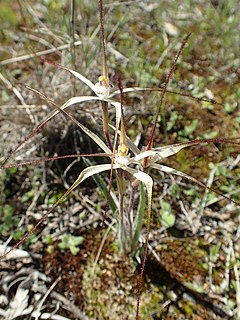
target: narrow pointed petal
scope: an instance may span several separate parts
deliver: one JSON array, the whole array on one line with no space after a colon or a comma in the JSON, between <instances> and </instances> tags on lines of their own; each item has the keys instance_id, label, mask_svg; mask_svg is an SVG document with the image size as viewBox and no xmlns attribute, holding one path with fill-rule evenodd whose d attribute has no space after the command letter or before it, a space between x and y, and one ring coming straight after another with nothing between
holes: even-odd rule
<instances>
[{"instance_id":1,"label":"narrow pointed petal","mask_svg":"<svg viewBox=\"0 0 240 320\"><path fill-rule=\"evenodd\" d=\"M77 179L72 186L72 188L74 188L86 179L91 176L102 172L104 171L111 170L111 168L115 169L121 167L118 165L113 164L109 163L111 164L104 164L88 167L82 171Z\"/></svg>"},{"instance_id":2,"label":"narrow pointed petal","mask_svg":"<svg viewBox=\"0 0 240 320\"><path fill-rule=\"evenodd\" d=\"M111 151L101 139L89 129L83 125L72 116L71 114L64 112L64 109L74 104L92 100L102 100L98 97L87 96L84 96L80 97L75 97L70 99L63 105L51 115L46 119L44 121L45 123L52 119L55 115L59 113L63 110L62 112L68 117L77 125L92 139L97 143L102 150L108 154L109 154L113 153ZM116 113L120 111L118 109L117 103L113 102L116 109Z\"/></svg>"},{"instance_id":3,"label":"narrow pointed petal","mask_svg":"<svg viewBox=\"0 0 240 320\"><path fill-rule=\"evenodd\" d=\"M75 104L76 104L88 101L96 100L100 100L99 97L93 96L79 96L77 97L70 98L65 104L63 104L60 108L63 110ZM56 109L51 115L47 117L46 122L50 120L61 111L57 110Z\"/></svg>"},{"instance_id":4,"label":"narrow pointed petal","mask_svg":"<svg viewBox=\"0 0 240 320\"><path fill-rule=\"evenodd\" d=\"M208 189L226 199L238 205L240 205L240 203L232 199L231 199L222 193L217 190L213 189L214 188L209 187L195 178L182 172L167 166L162 165L154 163L149 166L152 168L154 168L166 173L171 174L177 175L178 176L183 177L191 181L204 188L204 189Z\"/></svg>"},{"instance_id":5,"label":"narrow pointed petal","mask_svg":"<svg viewBox=\"0 0 240 320\"><path fill-rule=\"evenodd\" d=\"M95 142L102 150L108 154L109 154L113 153L111 151L101 139L99 136L94 133L93 132L78 121L70 114L68 113L65 114L81 129L93 140L95 141Z\"/></svg>"},{"instance_id":6,"label":"narrow pointed petal","mask_svg":"<svg viewBox=\"0 0 240 320\"><path fill-rule=\"evenodd\" d=\"M63 68L68 71L81 81L86 84L89 88L93 90L94 93L96 93L95 90L95 86L91 81L81 74L75 71L65 67Z\"/></svg>"},{"instance_id":7,"label":"narrow pointed petal","mask_svg":"<svg viewBox=\"0 0 240 320\"><path fill-rule=\"evenodd\" d=\"M179 144L175 144L161 147L145 151L134 157L134 161L139 161L147 157L153 157L155 158L151 160L154 162L166 158L173 155L177 153L184 148L188 147L202 143L202 141L200 142L196 140L197 141L188 142Z\"/></svg>"},{"instance_id":8,"label":"narrow pointed petal","mask_svg":"<svg viewBox=\"0 0 240 320\"><path fill-rule=\"evenodd\" d=\"M172 90L168 90L167 88L166 93L177 95L184 97L190 98L201 102L207 102L218 105L222 106L222 104L217 102L216 101L212 99L208 99L203 97L202 98L193 96L189 93L185 92L180 92ZM152 87L148 88L144 87L128 87L130 88L125 88L123 89L123 93L138 92L155 92L159 91L159 92L163 91L163 88L159 87ZM114 90L109 96L109 98L111 98L116 95L118 95L120 94L120 90Z\"/></svg>"}]
</instances>

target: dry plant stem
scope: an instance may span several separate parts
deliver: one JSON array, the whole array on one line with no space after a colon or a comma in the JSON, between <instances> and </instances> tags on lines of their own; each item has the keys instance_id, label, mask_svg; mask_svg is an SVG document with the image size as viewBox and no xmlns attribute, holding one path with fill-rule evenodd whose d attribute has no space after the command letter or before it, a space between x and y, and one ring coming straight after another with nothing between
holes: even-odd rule
<instances>
[{"instance_id":1,"label":"dry plant stem","mask_svg":"<svg viewBox=\"0 0 240 320\"><path fill-rule=\"evenodd\" d=\"M55 281L45 293L41 300L41 302L40 300L35 311L37 313L37 317L36 315L35 320L39 320L39 316L41 315L41 310L43 307L44 303L57 284L60 282L61 278L61 276L59 276Z\"/></svg>"},{"instance_id":2,"label":"dry plant stem","mask_svg":"<svg viewBox=\"0 0 240 320\"><path fill-rule=\"evenodd\" d=\"M82 313L78 306L74 305L71 301L55 291L51 291L50 294L51 297L60 302L61 306L66 310L70 311L77 319L82 320L89 320L89 318ZM45 294L48 289L44 286L40 286L36 284L34 286L36 292L40 292L41 294ZM49 316L48 319L50 319Z\"/></svg>"},{"instance_id":3,"label":"dry plant stem","mask_svg":"<svg viewBox=\"0 0 240 320\"><path fill-rule=\"evenodd\" d=\"M104 24L103 7L102 0L99 0L99 6L100 24L100 37L102 52L102 74L105 79L105 85L108 86L109 86L109 80L107 64L106 59L105 41L104 32Z\"/></svg>"},{"instance_id":4,"label":"dry plant stem","mask_svg":"<svg viewBox=\"0 0 240 320\"><path fill-rule=\"evenodd\" d=\"M223 106L223 104L216 101L212 99L202 98L196 97L191 95L191 94L184 92L180 92L172 90L166 89L165 92L166 93L178 95L185 97L187 97L200 102L207 102L216 105ZM135 87L131 87L125 88L123 89L123 93L133 92L136 91L136 92L139 91L146 92L144 91L151 92L155 92L160 91L161 93L164 89L164 84L162 88L155 87L151 88ZM116 90L118 91L115 91L110 95L111 97L116 95L120 93L120 90Z\"/></svg>"},{"instance_id":5,"label":"dry plant stem","mask_svg":"<svg viewBox=\"0 0 240 320\"><path fill-rule=\"evenodd\" d=\"M163 100L164 97L166 92L169 81L175 69L177 61L191 34L191 33L185 37L179 50L173 62L170 70L168 74L167 75L163 90L162 90L161 94L160 99L155 117L154 125L153 126L152 131L146 150L150 150L152 148L153 144L153 139L155 132L157 124L158 118L161 108Z\"/></svg>"},{"instance_id":6,"label":"dry plant stem","mask_svg":"<svg viewBox=\"0 0 240 320\"><path fill-rule=\"evenodd\" d=\"M0 66L18 62L31 59L37 56L38 57L49 54L59 51L69 49L71 46L71 44L67 44L59 46L58 47L41 51L20 56L9 59L4 60L0 62ZM74 46L78 46L82 45L82 41L78 41L74 43Z\"/></svg>"},{"instance_id":7,"label":"dry plant stem","mask_svg":"<svg viewBox=\"0 0 240 320\"><path fill-rule=\"evenodd\" d=\"M70 27L72 39L72 43L71 47L72 53L73 65L75 70L77 69L76 62L76 49L74 45L75 41L75 33L76 21L75 16L76 18L75 9L76 11L75 4L75 0L71 0L71 10L70 8L71 14L71 18ZM77 88L74 88L74 89L75 90ZM75 86L75 82L74 85Z\"/></svg>"},{"instance_id":8,"label":"dry plant stem","mask_svg":"<svg viewBox=\"0 0 240 320\"><path fill-rule=\"evenodd\" d=\"M151 150L153 145L153 139L155 132L157 124L158 118L162 104L164 96L165 95L170 78L175 70L176 64L181 53L189 38L191 34L188 34L183 41L183 42L173 62L169 72L167 76L163 90L161 93L160 100L158 106L157 112L155 116L155 120L153 126L151 135L149 141L147 145L146 150ZM141 295L143 276L146 262L148 246L150 227L151 209L148 208L147 223L147 232L146 234L143 259L141 271L138 282L138 296L137 303L136 320L138 320L139 316L140 299ZM146 168L149 164L148 158L145 158L143 164ZM150 197L150 201L151 203L151 199Z\"/></svg>"},{"instance_id":9,"label":"dry plant stem","mask_svg":"<svg viewBox=\"0 0 240 320\"><path fill-rule=\"evenodd\" d=\"M100 157L109 156L107 157L111 158L112 154L101 153L98 153L94 154L77 154L61 156L52 157L48 158L44 158L37 160L28 161L10 165L4 165L0 167L0 169L6 169L11 168L20 167L28 165L34 165L39 164L45 162L58 160L71 158L86 157Z\"/></svg>"},{"instance_id":10,"label":"dry plant stem","mask_svg":"<svg viewBox=\"0 0 240 320\"><path fill-rule=\"evenodd\" d=\"M5 78L2 74L1 72L0 74L0 78L8 90L14 91L13 92L19 100L24 107L25 105L26 111L32 123L35 124L35 120L33 115L32 114L30 109L26 103L23 97L17 88L12 85L10 81Z\"/></svg>"}]
</instances>

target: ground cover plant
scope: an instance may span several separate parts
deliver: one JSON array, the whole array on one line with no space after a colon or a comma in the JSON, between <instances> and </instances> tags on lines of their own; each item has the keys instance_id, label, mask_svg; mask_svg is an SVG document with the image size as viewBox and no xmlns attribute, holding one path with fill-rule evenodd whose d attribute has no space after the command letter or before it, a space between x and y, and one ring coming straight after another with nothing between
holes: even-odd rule
<instances>
[{"instance_id":1,"label":"ground cover plant","mask_svg":"<svg viewBox=\"0 0 240 320\"><path fill-rule=\"evenodd\" d=\"M155 190L153 190L153 195L155 191L155 198L151 201L149 196L149 203L153 203L154 213L153 212L154 226L156 226L156 235L152 234L151 244L155 246L155 256L163 255L164 261L157 265L160 270L160 266L165 268L168 274L167 286L166 283L163 286L160 285L161 291L158 295L156 281L154 278L152 270L154 266L154 261L151 261L151 272L147 273L147 277L150 279L152 275L152 282L150 282L149 288L142 294L143 307L141 312L144 317L151 315L156 318L158 313L161 318L165 314L166 317L168 312L171 315L174 314L179 317L179 314L191 317L193 313L196 317L204 317L202 313L205 312L207 302L202 298L204 307L202 311L200 307L196 308L192 304L191 299L180 299L181 295L176 298L174 296L181 286L184 284L185 288L180 291L194 298L196 301L199 297L196 294L199 291L206 289L204 286L207 286L207 291L210 290L210 298L212 293L217 294L218 298L225 293L228 292L229 299L227 301L221 300L222 308L218 308L215 306L214 296L209 304L207 310L211 310L216 318L217 316L225 317L238 314L238 300L233 298L238 296L237 264L235 262L237 241L238 241L237 207L228 207L226 203L222 204L222 210L219 203L219 198L207 191L203 194L201 202L195 192L186 182L174 180L173 177L170 183L166 178L160 180L158 175L157 183L155 182ZM107 232L103 238L108 243L108 247L103 250L104 242L100 240L98 248L100 248L94 260L92 257L84 260L87 265L84 269L86 272L78 271L72 269L77 260L72 255L67 257L70 267L69 273L64 274L65 279L69 279L69 273L76 272L73 275L71 283L73 283L77 278L81 279L81 284L84 288L88 288L86 301L91 301L91 305L86 302L84 311L87 311L89 316L94 318L113 318L114 316L127 318L135 317L134 310L136 309L132 302L136 298L137 274L133 272L134 264L132 266L129 260L126 264L124 257L121 258L113 245L109 245L111 243L111 233ZM157 128L158 138L161 145L192 139L193 137L208 138L214 137L216 131L211 128L209 131L209 120L217 120L219 123L224 123L223 127L228 129L221 132L221 128L217 128L217 133L224 133L224 137L228 134L228 137L237 137L239 123L237 119L237 107L234 100L233 102L225 105L225 114L223 115L229 119L223 121L223 116L220 115L224 107L219 105L213 107L204 102L200 107L199 104L195 106L196 114L193 113L194 106L191 105L190 119L186 123L183 122L190 116L187 114L186 105L182 112L181 108L174 110L174 101L176 99L176 104L181 105L179 98L174 95L172 111L166 114L167 104L163 108L161 104L161 117L157 117L161 126ZM91 241L91 233L88 231L83 238L87 239L85 248L79 246L83 239L80 238L76 220L84 222L83 223L91 227L93 231L96 228L96 217L99 219L98 209L102 209L102 212L105 212L105 203L99 208L99 201L94 200L97 194L91 191L91 186L85 185L83 194L74 194L93 216L90 222L86 220L89 214L83 213L83 216L79 214L79 218L71 220L71 214L65 218L71 224L71 221L75 221L73 233L75 236L66 236L66 230L64 225L60 227L60 234L64 234L60 244L56 244L56 235L45 228L43 230L46 236L45 242L49 255L45 254L45 265L49 266L45 269L47 273L54 277L61 275L60 269L63 272L65 251L59 252L56 250L56 245L61 249L68 248L74 253L77 251L83 254L82 257L78 257L79 261L84 261L83 257L89 257L89 252L93 245ZM237 155L236 146L232 147L229 145L223 151L225 156L232 156L229 158L229 162L219 164L217 167L213 163L209 169L202 157L203 152L208 152L208 162L209 158L214 160L214 157L218 153L211 146L204 151L200 148L195 149L195 158L188 158L190 155L182 152L177 159L177 168L188 172L191 169L194 171L200 170L197 175L208 174L211 168L209 178L207 181L209 187L211 186L215 175L217 178L217 185L220 186L224 182L225 190L223 188L222 191L227 192L227 195L232 196L233 201L237 202L237 185L239 181L238 175L232 177L230 186L226 187L226 181L230 180L231 175L227 169L235 169L234 172L238 172L237 166L239 159ZM29 221L33 221L40 216L37 215L42 202L44 206L56 202L56 198L45 194L46 183L39 183L40 177L35 173L32 179L33 187L37 188L34 190L29 188L30 183L28 173L26 173L26 169L22 168L17 169L28 177L25 183L20 187L20 191L23 191L20 201L28 205ZM141 126L144 126L147 132L154 122L152 116L155 112L146 113L146 110L151 110L149 101L143 100L142 105L145 108L141 110L141 103L138 101L145 98L139 95L126 101L126 104L137 107L140 104L139 112L129 112L124 103L125 121L128 126L128 133L133 140L138 141L140 136L142 140L141 145L147 145L144 142L148 140L147 135L140 134L139 127L136 128L136 123L139 124L141 119ZM124 284L116 289L116 292L124 292L119 294L122 298L115 295L115 300L111 301L110 315L109 310L105 310L102 301L109 301L108 294L111 295L110 286L115 284L117 288L116 280L119 278L116 275L105 288L100 280L100 275L105 273L109 275L109 273L115 272L113 270L118 270L118 275L124 272L119 269L117 261L124 265L125 268L127 264L129 270L129 277L132 279L133 288L128 288ZM7 205L4 204L2 210L4 214L3 235L6 238L14 226L19 225L19 221L12 211L13 205L9 204L9 200ZM65 167L60 167L60 172L63 172L63 184L68 188L69 180L71 184L75 180L80 184L81 180L76 180L79 173L79 166L83 168L83 164L75 162L73 164L66 163ZM182 263L183 267L179 273L179 269L175 267L176 263L171 262L174 261L174 254L166 254L165 248L168 248L167 252L172 250L169 249L169 244L172 243L174 248L177 248L177 252L180 252L186 257L186 252L184 250L187 250L190 259L186 264ZM14 185L15 188L18 188L11 174L14 173L16 177L16 172L13 172L16 169L12 168L7 171L1 188L5 191L4 198L11 199L11 188L5 186ZM232 218L234 227L229 232L229 227L226 232L224 228L221 229L218 224L214 224L214 219L220 220L220 216L223 212L231 212L229 219ZM145 151L149 153L142 152L143 156L133 143L131 145L137 153L140 153L140 157L136 155L131 162L143 160L147 157L153 156L154 159L163 149ZM136 75L142 67L142 71L138 80L139 85L142 85L141 80L145 86L145 82L148 76L148 70L143 72L143 65L140 64L145 61L145 55L141 62L139 58L139 69L136 69ZM93 152L95 147L90 140L82 137L79 138L82 143L88 144L90 153ZM126 304L130 308L126 316L126 310L124 310L124 303L119 303L126 294L127 299L134 298ZM76 310L76 306L71 306L71 311L80 318L85 316L81 313L83 306ZM189 247L179 246L177 242L174 242L174 238L189 241ZM37 310L31 309L25 312L36 312L34 316L40 316L40 311L46 299L43 299ZM54 177L56 184L61 184L56 173L56 168L50 168L51 175ZM219 267L218 257L226 257L225 268ZM118 155L129 160L126 153L126 149L120 147ZM96 166L105 166L109 171L111 168L116 168L116 161L111 164L99 164ZM192 244L188 236L193 235L197 236L196 240L199 242L199 248L196 243ZM217 234L212 233L204 229L206 225L211 227L211 231L215 230L222 233L220 237ZM178 150L174 148L181 148L185 145L174 144L170 153L176 153ZM69 203L71 208L74 202L71 198L67 199L66 210L69 211ZM30 116L30 119L34 120L34 117L31 117L31 108L26 103L24 107ZM69 176L69 170L74 168L74 165L78 166L77 173L71 173L72 176ZM213 92L209 89L205 90L209 100L212 98ZM62 258L61 266L53 263L59 256ZM91 280L93 284L90 291L88 287L84 287L85 280L87 284ZM21 282L21 286L17 286L19 290L22 290L27 296L28 293ZM82 297L80 293L78 297L75 295L72 301L81 301ZM66 141L69 143L69 136L74 136L74 133L68 134L65 130ZM31 215L34 214L33 208L36 203L39 208L35 211L34 219L31 218ZM32 242L32 247L36 246L33 243L36 241L36 237L30 237L29 242ZM111 146L104 147L106 153L111 154ZM199 265L193 265L193 261L196 260L196 256L200 258ZM183 269L195 269L192 274L189 270L185 270L186 275L189 277L185 279ZM29 154L29 145L26 150L21 151L24 156ZM154 96L151 103L158 105L155 99L159 99L159 96ZM105 195L108 194L107 183L105 187L102 187L98 191L106 190ZM172 283L172 276L177 282L174 283L174 290L170 290ZM109 269L108 263L111 265L113 259L116 268ZM21 311L27 310L27 297ZM163 243L163 239L170 235L169 243ZM124 127L122 127L122 144L126 144L123 133ZM16 235L15 231L15 238L21 238L24 235L21 232ZM207 128L205 133L204 130L197 131L200 122L203 129ZM119 311L115 304L123 306L123 311ZM166 66L166 80L169 74L169 66ZM128 168L131 173L138 174L132 168ZM216 207L219 213L214 216L211 215L212 212L216 212ZM165 190L159 199L159 190ZM45 176L43 180L49 179L46 177L47 170L43 170ZM43 142L42 149L46 148L46 135L45 142ZM141 9L141 4L139 8L144 12L149 8L146 7ZM208 119L207 124L202 121L206 116ZM94 277L95 274L100 274L97 281ZM63 286L66 292L71 292L70 289ZM235 119L231 121L231 126L226 126L226 123L230 123L230 119ZM75 143L76 148L82 148L82 146ZM46 151L49 153L52 151L56 154L56 149ZM110 217L105 221L111 225ZM166 34L169 35L170 26L166 27L168 31ZM234 84L234 79L229 80L231 85ZM58 197L61 197L64 191L60 191ZM162 206L159 214L159 200ZM216 143L228 141L214 140ZM14 190L19 198L19 190ZM56 214L55 219L63 219ZM230 292L230 288L234 287L234 293ZM141 74L143 72L146 79L140 79L143 77ZM113 121L115 121L115 110L113 114ZM95 117L90 118L96 124ZM209 270L209 274L206 278L206 270ZM173 296L167 298L170 291ZM153 78L152 80L155 85L157 80ZM235 235L232 241L231 232ZM99 146L103 146L103 142L99 142ZM192 260L189 252L193 252ZM161 169L166 169L166 166L161 166ZM99 179L97 183L98 188L100 185ZM122 71L120 67L118 72L120 74ZM218 243L219 239L222 239L221 244ZM59 281L53 283L54 287ZM41 291L39 285L37 292ZM147 41L142 41L145 46ZM161 60L156 63L161 65ZM175 215L180 210L181 214ZM174 57L170 61L172 65ZM75 153L83 153L81 150ZM146 166L148 161L142 164ZM21 173L19 177L21 185ZM148 188L148 194L150 194L150 188ZM203 268L201 269L199 266L201 263ZM205 215L206 208L209 210ZM158 271L162 276L164 273ZM199 90L202 89L199 83ZM132 124L132 131L129 124ZM131 77L127 77L128 82ZM81 118L81 128L83 119ZM177 126L177 136L175 135ZM94 135L90 134L90 139ZM17 160L22 160L21 156ZM175 199L171 200L171 195ZM189 199L187 203L185 197ZM42 211L47 209L42 207ZM221 282L221 277L225 280ZM100 295L102 291L105 295ZM227 11L226 15L231 14ZM177 76L175 71L174 78ZM134 61L131 62L134 67ZM104 80L101 77L99 81ZM87 115L89 111L85 110ZM66 156L66 150L63 151ZM99 238L101 233L99 229ZM99 260L102 254L102 260ZM49 312L52 308L46 310ZM97 137L92 140L96 141ZM128 71L126 67L126 75ZM198 162L198 170L196 162ZM173 271L176 269L175 275ZM178 277L180 273L180 281ZM157 7L150 10L155 10ZM144 112L144 117L141 115ZM136 136L136 131L139 134ZM184 189L184 194L181 194ZM142 198L145 195L142 193ZM99 284L96 286L96 281ZM15 94L16 92L11 88ZM74 119L70 116L72 121ZM75 142L77 140L75 135ZM233 258L232 264L230 263ZM101 70L98 75L101 74ZM202 114L200 110L202 108ZM90 133L86 130L86 133ZM87 164L89 167L91 164ZM194 166L191 168L191 164ZM144 177L146 178L146 172ZM158 251L160 245L160 251ZM141 253L139 257L142 257ZM11 283L12 278L9 281Z\"/></svg>"}]
</instances>

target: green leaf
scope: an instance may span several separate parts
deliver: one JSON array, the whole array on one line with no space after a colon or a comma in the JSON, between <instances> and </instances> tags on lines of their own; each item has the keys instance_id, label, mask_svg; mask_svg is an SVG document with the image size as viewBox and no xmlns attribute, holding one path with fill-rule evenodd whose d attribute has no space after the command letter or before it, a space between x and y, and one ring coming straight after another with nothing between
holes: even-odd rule
<instances>
[{"instance_id":1,"label":"green leaf","mask_svg":"<svg viewBox=\"0 0 240 320\"><path fill-rule=\"evenodd\" d=\"M175 198L179 198L180 191L179 187L177 183L173 183L170 188L171 195L177 197Z\"/></svg>"},{"instance_id":2,"label":"green leaf","mask_svg":"<svg viewBox=\"0 0 240 320\"><path fill-rule=\"evenodd\" d=\"M48 245L48 246L46 250L49 254L50 252L50 254L54 252L54 246L52 245Z\"/></svg>"},{"instance_id":3,"label":"green leaf","mask_svg":"<svg viewBox=\"0 0 240 320\"><path fill-rule=\"evenodd\" d=\"M24 230L17 230L13 235L13 239L16 241L20 240L23 236L24 236L25 232Z\"/></svg>"},{"instance_id":4,"label":"green leaf","mask_svg":"<svg viewBox=\"0 0 240 320\"><path fill-rule=\"evenodd\" d=\"M9 101L10 99L10 97L8 93L4 90L3 90L1 94L3 102L5 102L5 103Z\"/></svg>"},{"instance_id":5,"label":"green leaf","mask_svg":"<svg viewBox=\"0 0 240 320\"><path fill-rule=\"evenodd\" d=\"M186 136L191 135L196 129L198 124L198 120L196 119L194 119L190 125L186 126L185 125L184 131Z\"/></svg>"},{"instance_id":6,"label":"green leaf","mask_svg":"<svg viewBox=\"0 0 240 320\"><path fill-rule=\"evenodd\" d=\"M76 236L68 235L64 235L61 241L58 245L59 249L64 250L70 250L70 252L74 255L76 255L79 251L80 249L77 247L83 243L84 239L82 236Z\"/></svg>"},{"instance_id":7,"label":"green leaf","mask_svg":"<svg viewBox=\"0 0 240 320\"><path fill-rule=\"evenodd\" d=\"M219 133L218 131L210 131L212 132L208 132L203 135L204 139L212 139L217 137Z\"/></svg>"},{"instance_id":8,"label":"green leaf","mask_svg":"<svg viewBox=\"0 0 240 320\"><path fill-rule=\"evenodd\" d=\"M189 188L191 189L187 189L183 190L183 193L187 196L196 196L197 193L195 189L193 188Z\"/></svg>"},{"instance_id":9,"label":"green leaf","mask_svg":"<svg viewBox=\"0 0 240 320\"><path fill-rule=\"evenodd\" d=\"M229 114L233 113L235 110L237 106L237 104L231 103L225 103L224 107L226 112Z\"/></svg>"},{"instance_id":10,"label":"green leaf","mask_svg":"<svg viewBox=\"0 0 240 320\"><path fill-rule=\"evenodd\" d=\"M173 111L171 114L169 121L168 120L166 130L169 131L173 128L177 120L179 115L177 111Z\"/></svg>"},{"instance_id":11,"label":"green leaf","mask_svg":"<svg viewBox=\"0 0 240 320\"><path fill-rule=\"evenodd\" d=\"M176 220L175 216L172 211L171 207L169 203L164 201L165 200L161 200L160 202L161 206L160 213L160 219L161 223L165 228L169 228L173 226L175 224L175 220Z\"/></svg>"},{"instance_id":12,"label":"green leaf","mask_svg":"<svg viewBox=\"0 0 240 320\"><path fill-rule=\"evenodd\" d=\"M210 246L209 251L209 258L211 262L215 263L217 261L219 254L221 246L221 243L217 243L217 244Z\"/></svg>"},{"instance_id":13,"label":"green leaf","mask_svg":"<svg viewBox=\"0 0 240 320\"><path fill-rule=\"evenodd\" d=\"M10 2L4 2L6 3L1 3L0 18L1 26L0 31L2 27L3 22L5 24L5 28L7 25L8 27L11 26L16 27L17 25L17 21L16 14L12 8L10 4Z\"/></svg>"},{"instance_id":14,"label":"green leaf","mask_svg":"<svg viewBox=\"0 0 240 320\"><path fill-rule=\"evenodd\" d=\"M27 239L28 243L32 243L30 244L35 243L38 241L38 237L34 234L32 234L28 237L28 241Z\"/></svg>"},{"instance_id":15,"label":"green leaf","mask_svg":"<svg viewBox=\"0 0 240 320\"><path fill-rule=\"evenodd\" d=\"M34 190L33 189L25 193L22 197L22 202L26 202L33 198L34 194Z\"/></svg>"},{"instance_id":16,"label":"green leaf","mask_svg":"<svg viewBox=\"0 0 240 320\"><path fill-rule=\"evenodd\" d=\"M48 204L55 204L58 200L58 199L62 197L63 193L61 192L59 192L59 193L51 195L48 200Z\"/></svg>"},{"instance_id":17,"label":"green leaf","mask_svg":"<svg viewBox=\"0 0 240 320\"><path fill-rule=\"evenodd\" d=\"M53 243L53 239L51 235L50 234L46 236L45 235L44 241L46 244L51 245Z\"/></svg>"},{"instance_id":18,"label":"green leaf","mask_svg":"<svg viewBox=\"0 0 240 320\"><path fill-rule=\"evenodd\" d=\"M137 211L136 217L134 222L134 226L136 225L133 238L131 245L131 249L133 252L136 248L136 245L139 239L142 228L143 220L146 204L146 199L143 183L140 183L140 197L138 206Z\"/></svg>"}]
</instances>

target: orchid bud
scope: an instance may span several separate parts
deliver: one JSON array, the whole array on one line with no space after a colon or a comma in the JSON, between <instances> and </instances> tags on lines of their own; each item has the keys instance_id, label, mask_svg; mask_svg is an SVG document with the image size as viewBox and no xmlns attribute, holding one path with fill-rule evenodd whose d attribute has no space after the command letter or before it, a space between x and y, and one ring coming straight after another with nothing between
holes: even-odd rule
<instances>
[{"instance_id":1,"label":"orchid bud","mask_svg":"<svg viewBox=\"0 0 240 320\"><path fill-rule=\"evenodd\" d=\"M128 151L128 147L124 144L121 144L118 146L118 150L117 155L115 159L115 163L119 164L121 167L125 167L128 166L130 158L128 154L127 155Z\"/></svg>"},{"instance_id":2,"label":"orchid bud","mask_svg":"<svg viewBox=\"0 0 240 320\"><path fill-rule=\"evenodd\" d=\"M128 147L124 144L120 144L118 147L118 155L121 157L126 156L128 151Z\"/></svg>"},{"instance_id":3,"label":"orchid bud","mask_svg":"<svg viewBox=\"0 0 240 320\"><path fill-rule=\"evenodd\" d=\"M101 98L108 98L110 93L110 87L107 79L102 75L98 78L98 82L95 85L95 93Z\"/></svg>"}]
</instances>

